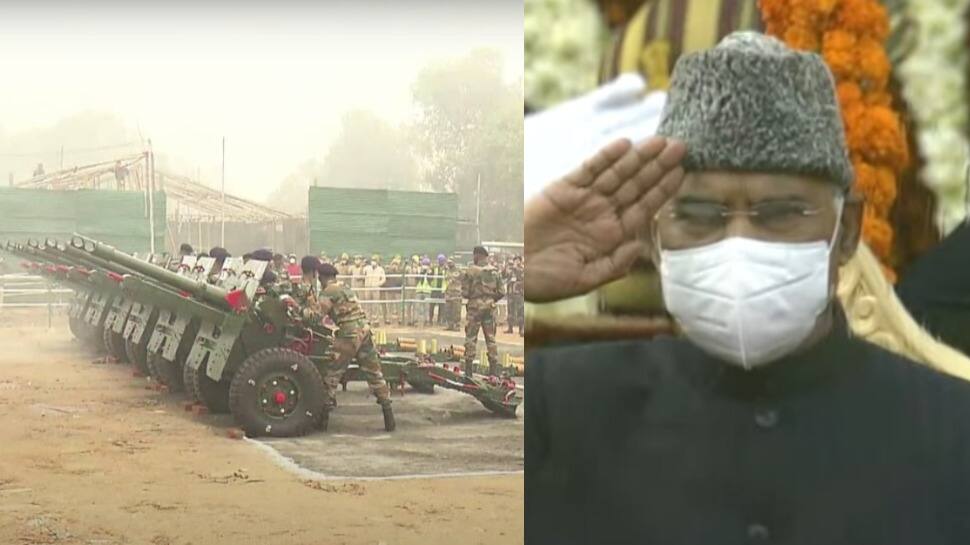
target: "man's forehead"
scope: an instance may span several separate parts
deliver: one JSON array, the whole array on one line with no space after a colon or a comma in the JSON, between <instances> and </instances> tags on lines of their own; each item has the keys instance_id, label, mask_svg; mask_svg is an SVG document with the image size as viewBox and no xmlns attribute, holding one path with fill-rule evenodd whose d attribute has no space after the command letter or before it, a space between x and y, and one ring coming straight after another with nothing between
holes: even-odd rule
<instances>
[{"instance_id":1,"label":"man's forehead","mask_svg":"<svg viewBox=\"0 0 970 545\"><path fill-rule=\"evenodd\" d=\"M752 199L779 198L787 197L812 199L829 197L838 189L836 185L816 177L786 173L712 171L687 172L682 185L674 199L705 197L725 199L744 198Z\"/></svg>"}]
</instances>

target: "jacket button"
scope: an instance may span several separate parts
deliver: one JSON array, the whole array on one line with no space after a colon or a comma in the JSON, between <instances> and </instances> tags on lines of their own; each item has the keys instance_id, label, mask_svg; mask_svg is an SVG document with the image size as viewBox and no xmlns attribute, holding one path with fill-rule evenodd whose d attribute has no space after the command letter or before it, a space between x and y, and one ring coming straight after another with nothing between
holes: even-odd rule
<instances>
[{"instance_id":1,"label":"jacket button","mask_svg":"<svg viewBox=\"0 0 970 545\"><path fill-rule=\"evenodd\" d=\"M755 418L755 422L759 427L767 429L775 427L777 424L779 419L778 412L774 410L767 410L756 413Z\"/></svg>"},{"instance_id":2,"label":"jacket button","mask_svg":"<svg viewBox=\"0 0 970 545\"><path fill-rule=\"evenodd\" d=\"M753 523L748 526L747 529L748 538L754 541L767 541L770 537L770 533L767 527L761 524Z\"/></svg>"}]
</instances>

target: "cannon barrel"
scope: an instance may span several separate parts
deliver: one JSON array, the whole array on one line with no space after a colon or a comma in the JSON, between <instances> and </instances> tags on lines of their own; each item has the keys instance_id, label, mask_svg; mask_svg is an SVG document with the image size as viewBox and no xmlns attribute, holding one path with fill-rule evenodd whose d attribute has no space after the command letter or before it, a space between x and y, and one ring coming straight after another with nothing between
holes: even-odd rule
<instances>
[{"instance_id":1,"label":"cannon barrel","mask_svg":"<svg viewBox=\"0 0 970 545\"><path fill-rule=\"evenodd\" d=\"M57 246L49 247L50 251L56 252L74 265L78 265L93 269L98 269L108 272L112 272L124 275L124 274L141 275L137 271L118 263L112 262L94 255L69 244Z\"/></svg>"},{"instance_id":2,"label":"cannon barrel","mask_svg":"<svg viewBox=\"0 0 970 545\"><path fill-rule=\"evenodd\" d=\"M118 250L111 246L80 235L74 235L71 240L71 246L112 263L116 263L137 273L182 292L186 292L199 299L222 308L228 308L229 304L225 297L229 294L226 290L202 281L196 281L173 272L159 266L136 258Z\"/></svg>"}]
</instances>

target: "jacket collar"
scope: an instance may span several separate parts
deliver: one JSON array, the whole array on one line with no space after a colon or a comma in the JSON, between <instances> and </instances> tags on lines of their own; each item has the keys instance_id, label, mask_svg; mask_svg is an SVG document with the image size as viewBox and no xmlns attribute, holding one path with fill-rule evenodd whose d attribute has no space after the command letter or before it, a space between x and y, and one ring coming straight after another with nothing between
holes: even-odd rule
<instances>
[{"instance_id":1,"label":"jacket collar","mask_svg":"<svg viewBox=\"0 0 970 545\"><path fill-rule=\"evenodd\" d=\"M814 389L840 380L863 362L862 341L855 340L852 336L841 308L836 305L832 308L833 316L833 325L830 332L811 346L769 364L749 370L732 363L725 362L708 354L688 341L678 363L679 368L683 369L691 383L699 389L721 395L746 399L770 398L800 391Z\"/></svg>"}]
</instances>

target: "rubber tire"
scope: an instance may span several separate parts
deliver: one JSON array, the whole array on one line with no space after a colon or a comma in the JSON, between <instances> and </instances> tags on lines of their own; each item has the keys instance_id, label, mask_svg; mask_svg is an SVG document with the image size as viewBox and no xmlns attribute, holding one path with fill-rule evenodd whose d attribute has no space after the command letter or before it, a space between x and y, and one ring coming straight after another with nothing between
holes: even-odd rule
<instances>
[{"instance_id":1,"label":"rubber tire","mask_svg":"<svg viewBox=\"0 0 970 545\"><path fill-rule=\"evenodd\" d=\"M76 339L86 347L93 348L99 352L104 351L103 332L95 328L84 322L83 318L71 318L69 321L69 326Z\"/></svg>"},{"instance_id":2,"label":"rubber tire","mask_svg":"<svg viewBox=\"0 0 970 545\"><path fill-rule=\"evenodd\" d=\"M192 390L196 396L197 400L205 405L211 414L224 414L230 412L229 396L230 386L227 381L214 381L206 375L206 370L207 364L201 366L193 372L189 373L190 379L192 383Z\"/></svg>"},{"instance_id":3,"label":"rubber tire","mask_svg":"<svg viewBox=\"0 0 970 545\"><path fill-rule=\"evenodd\" d=\"M125 345L125 341L122 335L114 332L111 328L105 327L103 337L105 347L109 356L113 357L119 363L127 363L129 362Z\"/></svg>"},{"instance_id":4,"label":"rubber tire","mask_svg":"<svg viewBox=\"0 0 970 545\"><path fill-rule=\"evenodd\" d=\"M77 340L82 341L84 340L83 320L77 317L69 317L69 328L71 332Z\"/></svg>"},{"instance_id":5,"label":"rubber tire","mask_svg":"<svg viewBox=\"0 0 970 545\"><path fill-rule=\"evenodd\" d=\"M230 387L230 409L237 423L250 437L262 436L283 437L303 436L318 426L326 409L327 397L323 378L315 364L302 354L285 348L269 348L258 352L246 359L233 378ZM260 378L273 371L285 371L294 375L301 392L301 397L293 413L284 420L271 419L257 406L256 389L249 381L259 382Z\"/></svg>"},{"instance_id":6,"label":"rubber tire","mask_svg":"<svg viewBox=\"0 0 970 545\"><path fill-rule=\"evenodd\" d=\"M195 371L191 369L191 367L183 362L182 369L182 381L185 392L193 403L201 403L201 399L195 389L193 377Z\"/></svg>"},{"instance_id":7,"label":"rubber tire","mask_svg":"<svg viewBox=\"0 0 970 545\"><path fill-rule=\"evenodd\" d=\"M97 353L106 355L110 354L107 349L104 342L104 327L91 327L90 325L86 325L90 332L84 343L88 347L92 349Z\"/></svg>"},{"instance_id":8,"label":"rubber tire","mask_svg":"<svg viewBox=\"0 0 970 545\"><path fill-rule=\"evenodd\" d=\"M153 353L148 355L147 363L153 379L157 382L167 387L171 393L178 393L184 390L182 366L175 362L170 362L158 354Z\"/></svg>"},{"instance_id":9,"label":"rubber tire","mask_svg":"<svg viewBox=\"0 0 970 545\"><path fill-rule=\"evenodd\" d=\"M128 359L136 368L141 373L146 376L151 376L147 361L147 346L140 344L136 344L127 339L125 342L125 348Z\"/></svg>"}]
</instances>

